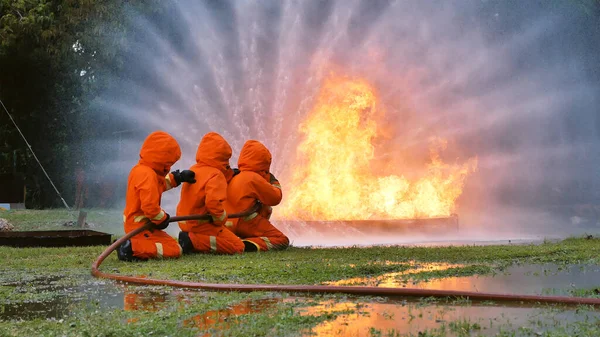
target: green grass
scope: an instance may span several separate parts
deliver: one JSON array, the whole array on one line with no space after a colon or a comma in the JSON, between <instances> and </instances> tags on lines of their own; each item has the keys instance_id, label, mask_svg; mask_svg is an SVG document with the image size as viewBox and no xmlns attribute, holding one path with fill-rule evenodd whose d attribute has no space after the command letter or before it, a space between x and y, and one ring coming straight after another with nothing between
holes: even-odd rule
<instances>
[{"instance_id":1,"label":"green grass","mask_svg":"<svg viewBox=\"0 0 600 337\"><path fill-rule=\"evenodd\" d=\"M568 239L558 243L548 243L537 245L421 248L389 247L313 249L293 247L285 251L231 256L197 255L186 256L175 261L165 261L157 260L140 263L122 263L112 254L101 267L107 270L115 270L124 274L141 274L154 277L216 282L255 283L313 284L346 278L375 276L387 273L407 270L411 261L424 262L447 262L467 264L467 266L438 271L428 271L410 276L417 279L488 274L514 263L597 264L600 254L600 240ZM92 261L103 251L104 247L60 248L35 248L27 249L0 247L0 271L61 272L87 271Z\"/></svg>"},{"instance_id":2,"label":"green grass","mask_svg":"<svg viewBox=\"0 0 600 337\"><path fill-rule=\"evenodd\" d=\"M83 286L96 287L90 275L90 264L106 247L40 248L0 248L0 336L130 336L165 335L190 336L202 335L247 336L293 336L307 334L317 325L349 313L337 311L319 311L303 316L297 314L299 308L314 306L325 299L336 302L355 301L357 305L378 299L351 298L341 295L299 300L290 299L288 295L267 293L196 293L188 304L168 302L156 311L125 311L119 308L99 310L95 301L73 301L69 310L71 314L61 320L29 319L22 321L1 321L2 312L16 303L51 303L58 298L80 298L69 289ZM560 242L547 242L536 245L436 247L385 247L313 249L293 247L282 252L265 252L232 256L194 255L175 260L158 260L139 263L125 263L118 261L114 252L107 259L100 269L113 273L190 281L225 283L318 284L325 282L360 277L372 278L389 273L404 272L428 262L460 264L465 266L405 275L415 282L446 277L499 274L509 265L550 263L566 266L572 264L594 265L600 262L600 239L571 238ZM19 230L52 229L60 228L65 221L76 220L76 213L57 210L45 211L0 211L0 217L8 219ZM208 327L189 326L184 323L200 313L224 310L244 301L271 298L281 299L264 310L235 315ZM487 335L483 324L462 319L443 323L439 328L423 330L419 336L472 335ZM547 324L543 330L553 332L547 336L562 336L575 331L584 336L597 332L597 321L588 320L568 323L557 322L556 332ZM87 220L102 228L116 228L114 223L121 224L120 211L90 210ZM373 336L401 336L394 330L385 330L374 326L367 333ZM528 335L528 331L509 326L500 332L501 336ZM595 289L571 290L572 295L597 297ZM443 301L423 299L420 305L439 307L445 305ZM136 291L147 292L149 287L127 287ZM357 309L356 315L363 315L369 309ZM457 305L468 304L468 301L456 301ZM169 289L158 288L163 292L170 293Z\"/></svg>"},{"instance_id":3,"label":"green grass","mask_svg":"<svg viewBox=\"0 0 600 337\"><path fill-rule=\"evenodd\" d=\"M69 211L62 209L54 209L50 210L18 210L0 211L0 218L6 219L15 226L15 231L50 230L70 229L72 228L63 226L64 222L72 221L76 222L78 218L78 211ZM86 223L94 225L93 229L102 229L106 230L110 233L123 233L122 228L122 210L113 210L87 209L87 214Z\"/></svg>"},{"instance_id":4,"label":"green grass","mask_svg":"<svg viewBox=\"0 0 600 337\"><path fill-rule=\"evenodd\" d=\"M199 325L194 319L200 313L215 311L243 301L264 297L266 293L255 293L251 295L236 293L212 294L202 297L196 297L194 301L182 307L167 307L157 311L131 311L115 310L103 311L95 310L93 303L63 320L54 320L37 319L30 321L0 323L0 336L7 336L120 336L197 336L206 333L210 335L237 336L298 336L304 331L308 331L313 326L335 316L335 312L306 316L294 315L294 309L306 305L303 301L284 302L280 301L258 313L232 315L229 320L218 322L218 312L210 316L211 320L217 321L215 324L203 324L202 316L198 319Z\"/></svg>"}]
</instances>

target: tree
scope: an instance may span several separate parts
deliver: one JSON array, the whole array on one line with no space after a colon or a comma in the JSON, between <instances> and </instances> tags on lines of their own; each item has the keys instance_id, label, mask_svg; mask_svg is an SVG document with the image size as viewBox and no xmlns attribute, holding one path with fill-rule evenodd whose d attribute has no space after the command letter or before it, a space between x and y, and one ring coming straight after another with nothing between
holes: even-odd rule
<instances>
[{"instance_id":1,"label":"tree","mask_svg":"<svg viewBox=\"0 0 600 337\"><path fill-rule=\"evenodd\" d=\"M97 115L90 109L90 102L106 88L109 75L118 73L122 64L120 60L127 51L115 42L115 37L126 35L127 27L125 14L130 9L152 10L153 6L136 1L126 4L117 1L67 0L0 0L0 96L48 172L67 200L72 203L74 196L74 175L77 166L87 166L89 159L81 145L86 138L103 137L111 125L124 123ZM28 206L43 207L60 205L60 202L7 116L3 111L0 115L0 148L4 148L6 153L17 151L20 165L24 171L28 193ZM0 173L13 170L6 165L0 168Z\"/></svg>"}]
</instances>

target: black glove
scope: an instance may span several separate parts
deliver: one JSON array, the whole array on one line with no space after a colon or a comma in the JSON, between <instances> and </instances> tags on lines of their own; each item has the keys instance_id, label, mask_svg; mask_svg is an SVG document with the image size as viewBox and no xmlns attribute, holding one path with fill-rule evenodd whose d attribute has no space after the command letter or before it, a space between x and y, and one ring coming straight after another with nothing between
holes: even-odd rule
<instances>
[{"instance_id":1,"label":"black glove","mask_svg":"<svg viewBox=\"0 0 600 337\"><path fill-rule=\"evenodd\" d=\"M270 176L269 182L272 184L277 181L278 181L275 176L271 173L270 174L269 172Z\"/></svg>"},{"instance_id":2,"label":"black glove","mask_svg":"<svg viewBox=\"0 0 600 337\"><path fill-rule=\"evenodd\" d=\"M240 173L241 172L238 168L234 168L232 169L233 171L233 177L234 177Z\"/></svg>"},{"instance_id":3,"label":"black glove","mask_svg":"<svg viewBox=\"0 0 600 337\"><path fill-rule=\"evenodd\" d=\"M181 171L177 170L172 172L173 175L175 179L177 185L179 185L183 182L186 182L191 184L196 182L195 178L195 174L193 171L189 170L184 170L180 172Z\"/></svg>"},{"instance_id":4,"label":"black glove","mask_svg":"<svg viewBox=\"0 0 600 337\"><path fill-rule=\"evenodd\" d=\"M167 212L166 214L166 217L164 221L159 224L155 224L155 228L161 230L163 230L167 228L169 224L170 216Z\"/></svg>"}]
</instances>

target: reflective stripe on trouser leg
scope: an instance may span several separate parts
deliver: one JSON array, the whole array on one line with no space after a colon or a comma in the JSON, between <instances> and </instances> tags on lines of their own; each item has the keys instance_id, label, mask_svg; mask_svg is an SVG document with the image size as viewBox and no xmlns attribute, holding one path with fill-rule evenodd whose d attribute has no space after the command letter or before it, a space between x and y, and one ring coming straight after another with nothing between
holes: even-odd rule
<instances>
[{"instance_id":1,"label":"reflective stripe on trouser leg","mask_svg":"<svg viewBox=\"0 0 600 337\"><path fill-rule=\"evenodd\" d=\"M217 250L217 245L216 236L210 236L210 245L211 251L216 252Z\"/></svg>"},{"instance_id":2,"label":"reflective stripe on trouser leg","mask_svg":"<svg viewBox=\"0 0 600 337\"><path fill-rule=\"evenodd\" d=\"M162 258L163 258L163 247L162 243L157 243L159 242L155 243L157 251L157 257Z\"/></svg>"},{"instance_id":3,"label":"reflective stripe on trouser leg","mask_svg":"<svg viewBox=\"0 0 600 337\"><path fill-rule=\"evenodd\" d=\"M273 246L268 237L260 237L265 243L268 249L273 249Z\"/></svg>"}]
</instances>

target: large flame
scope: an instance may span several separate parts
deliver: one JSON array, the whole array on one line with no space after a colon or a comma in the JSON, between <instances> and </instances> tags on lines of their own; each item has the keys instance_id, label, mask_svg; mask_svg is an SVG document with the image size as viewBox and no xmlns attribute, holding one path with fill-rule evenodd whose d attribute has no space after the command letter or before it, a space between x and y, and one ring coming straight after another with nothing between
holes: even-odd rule
<instances>
[{"instance_id":1,"label":"large flame","mask_svg":"<svg viewBox=\"0 0 600 337\"><path fill-rule=\"evenodd\" d=\"M315 106L304 123L300 127L300 132L305 136L298 149L295 171L280 214L286 219L320 220L398 219L448 216L454 212L456 200L461 195L465 178L477 168L477 159L473 158L462 164L449 165L442 161L438 153L446 147L446 142L439 138L432 141L430 152L431 159L424 175L414 181L396 175L378 176L372 173L371 163L374 158L373 140L379 134L377 121L383 113L378 107L376 93L366 81L330 78L323 84Z\"/></svg>"}]
</instances>

